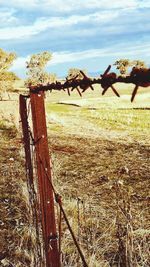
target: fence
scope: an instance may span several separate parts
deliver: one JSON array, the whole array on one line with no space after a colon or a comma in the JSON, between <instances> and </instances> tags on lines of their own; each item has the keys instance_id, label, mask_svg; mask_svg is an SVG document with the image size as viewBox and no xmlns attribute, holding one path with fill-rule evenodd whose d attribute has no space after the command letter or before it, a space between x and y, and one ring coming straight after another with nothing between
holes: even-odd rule
<instances>
[{"instance_id":1,"label":"fence","mask_svg":"<svg viewBox=\"0 0 150 267\"><path fill-rule=\"evenodd\" d=\"M89 88L94 91L93 84L99 84L103 88L102 94L103 96L110 87L118 98L120 96L114 86L114 84L118 82L125 83L133 83L135 87L132 93L131 101L133 101L136 95L139 86L147 87L150 86L150 69L133 69L129 76L124 77L120 76L119 77L114 73L109 73L111 66L109 66L100 78L89 78L81 71L83 79L76 77L72 79L61 82L52 83L44 86L42 85L30 86L30 92L28 96L20 95L20 113L22 125L23 139L25 151L25 161L28 185L30 194L30 202L36 230L37 244L37 260L34 262L36 267L61 267L61 216L63 215L64 218L82 261L84 267L88 266L88 265L78 243L71 227L61 201L61 196L56 192L52 182L51 167L49 154L47 133L44 100L44 91L61 90L67 91L70 96L70 91L77 90L80 96ZM30 101L32 116L33 134L28 122L29 109L28 111L27 100L29 97ZM54 205L55 201L58 205L60 210L60 216L59 221L57 224ZM35 160L33 163L33 149L35 153ZM38 178L37 185L35 178L36 174ZM40 231L41 227L42 229L42 237Z\"/></svg>"},{"instance_id":2,"label":"fence","mask_svg":"<svg viewBox=\"0 0 150 267\"><path fill-rule=\"evenodd\" d=\"M93 85L95 84L99 84L103 90L101 95L104 95L110 87L117 97L121 97L117 91L114 87L115 82L116 83L131 83L135 85L135 87L132 93L131 100L132 103L134 99L138 90L139 86L146 87L150 86L150 69L143 69L133 68L130 74L130 75L124 77L122 76L118 76L113 72L109 73L110 69L111 69L111 65L108 66L108 67L102 75L100 75L100 78L93 78L93 79L86 76L83 71L80 71L83 76L83 79L79 79L77 74L75 78L68 80L67 78L65 82L57 82L45 85L30 86L30 91L34 93L37 93L41 91L64 90L68 90L67 91L70 96L70 92L76 89L80 96L89 88L94 91Z\"/></svg>"}]
</instances>

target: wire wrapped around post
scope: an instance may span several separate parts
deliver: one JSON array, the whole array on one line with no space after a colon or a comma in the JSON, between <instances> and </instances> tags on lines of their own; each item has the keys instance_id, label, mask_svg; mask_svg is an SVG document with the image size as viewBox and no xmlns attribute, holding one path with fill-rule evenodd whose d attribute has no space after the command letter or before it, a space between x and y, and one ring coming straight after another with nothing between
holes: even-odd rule
<instances>
[{"instance_id":1,"label":"wire wrapped around post","mask_svg":"<svg viewBox=\"0 0 150 267\"><path fill-rule=\"evenodd\" d=\"M34 255L34 267L43 267L42 251L40 239L40 229L38 228L42 225L40 225L38 204L37 199L37 195L34 186L34 178L33 165L31 153L31 142L30 131L28 121L28 113L27 102L28 96L20 95L19 98L19 105L21 121L20 120L22 127L22 132L23 138L22 138L24 146L25 154L25 165L26 171L27 183L29 195L30 209L34 227L35 227L36 237L36 241Z\"/></svg>"}]
</instances>

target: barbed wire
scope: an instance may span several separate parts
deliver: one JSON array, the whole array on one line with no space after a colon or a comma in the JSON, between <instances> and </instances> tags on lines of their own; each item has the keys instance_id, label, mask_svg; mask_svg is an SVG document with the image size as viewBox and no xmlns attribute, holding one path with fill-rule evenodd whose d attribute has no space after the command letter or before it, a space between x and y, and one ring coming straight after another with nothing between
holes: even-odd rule
<instances>
[{"instance_id":1,"label":"barbed wire","mask_svg":"<svg viewBox=\"0 0 150 267\"><path fill-rule=\"evenodd\" d=\"M35 86L31 85L29 85L30 92L33 93L38 93L41 91L51 91L55 90L60 91L60 90L67 91L67 92L69 96L72 91L76 90L80 96L88 89L94 90L94 89L93 85L98 84L101 86L102 90L102 95L104 95L108 90L110 88L118 98L120 95L114 86L114 84L119 83L127 83L127 84L131 83L135 85L134 89L133 90L131 98L132 103L137 93L139 86L143 87L147 87L150 86L150 68L139 68L133 67L133 68L129 75L125 76L119 76L114 72L109 72L111 68L110 64L103 74L99 75L101 76L97 78L92 78L87 76L84 72L80 70L80 72L74 77L70 79L66 78L66 80L64 81L58 81L51 83L49 83L46 85L39 84ZM82 78L78 78L80 73L84 77Z\"/></svg>"},{"instance_id":2,"label":"barbed wire","mask_svg":"<svg viewBox=\"0 0 150 267\"><path fill-rule=\"evenodd\" d=\"M87 76L84 72L80 70L80 74L82 74L83 78L81 78L77 75L71 79L67 79L67 77L65 81L57 81L50 84L44 85L37 85L35 86L29 85L30 93L36 93L48 91L58 90L58 91L62 90L67 92L69 96L71 92L75 90L79 93L80 97L88 89L94 90L94 85L99 84L102 89L102 96L106 93L109 88L112 90L117 97L121 97L113 84L120 83L127 83L127 84L131 83L135 85L132 94L131 101L133 101L137 93L139 86L146 87L150 86L150 69L146 69L142 68L141 69L133 68L129 75L125 76L117 76L117 74L111 71L110 73L111 65L109 65L105 72L97 78L92 78ZM85 258L80 248L78 240L76 238L68 220L67 216L62 204L61 197L56 191L47 173L42 159L40 155L39 156L41 165L42 165L45 175L49 182L55 197L55 200L58 205L60 209L60 213L63 217L66 223L71 235L75 245L82 260L83 266L88 266ZM39 209L37 201L38 196L36 194L33 181L28 189L30 194L32 205L32 209L33 209L32 213L35 218L35 222L37 243L37 249L36 253L38 254L39 261L42 261L42 248L40 243L40 239L39 226L41 227L41 225L38 221L42 220L37 218L39 214ZM36 149L36 145L40 140L41 138L35 141L33 137L32 132L28 123L28 134L30 141L30 145ZM60 240L61 232L61 225L60 223L59 236L59 252L61 248L61 238ZM29 117L30 109L30 101L28 105L27 116L27 122ZM33 161L31 166L34 166ZM32 156L34 154L33 149ZM29 171L27 168L27 173ZM35 213L34 209L37 211Z\"/></svg>"}]
</instances>

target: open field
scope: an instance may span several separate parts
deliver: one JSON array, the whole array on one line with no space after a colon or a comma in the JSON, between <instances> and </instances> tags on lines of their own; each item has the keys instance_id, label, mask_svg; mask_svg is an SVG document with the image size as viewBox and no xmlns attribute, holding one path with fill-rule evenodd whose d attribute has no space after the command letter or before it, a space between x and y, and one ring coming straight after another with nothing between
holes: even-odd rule
<instances>
[{"instance_id":1,"label":"open field","mask_svg":"<svg viewBox=\"0 0 150 267\"><path fill-rule=\"evenodd\" d=\"M150 235L150 213L149 209L150 197L150 143L149 138L150 130L150 89L141 89L133 104L129 102L132 86L119 85L119 91L122 95L120 99L116 97L109 91L106 96L101 97L99 88L95 88L94 92L88 92L84 94L82 100L75 92L71 97L59 92L54 92L46 98L47 121L50 152L52 156L53 170L53 181L57 190L62 196L64 205L75 233L87 259L90 267L123 267L127 266L134 267L150 267L149 255ZM18 141L18 135L6 135L9 130L1 124L1 155L3 155L1 168L2 172L2 177L0 190L8 195L3 200L3 208L7 198L9 202L9 193L10 187L6 185L9 179L16 188L24 176L22 159L19 155L20 147ZM76 267L82 266L70 236L64 224L63 225L62 247L63 251L63 267ZM14 122L17 126L18 116L18 105L17 101L0 102L1 117L10 130ZM6 260L16 257L17 264L11 266L32 266L32 256L29 252L29 244L25 243L26 249L26 254L18 254L25 258L22 264L20 256L6 252L7 243L3 239ZM23 232L28 222L28 217L21 224L10 226L9 222L16 216L24 216L20 209L18 214L5 214L5 221L10 238L17 229ZM11 173L7 177L3 170L9 166L12 171L11 163L14 169L22 170L22 174ZM10 150L12 141L15 145L16 150ZM12 157L17 157L17 161L11 162ZM130 266L122 261L130 261ZM22 239L18 238L18 247ZM24 198L21 205L25 205ZM14 202L13 209L17 204ZM15 241L11 244L15 245ZM18 198L20 199L20 192Z\"/></svg>"},{"instance_id":2,"label":"open field","mask_svg":"<svg viewBox=\"0 0 150 267\"><path fill-rule=\"evenodd\" d=\"M54 167L54 181L63 197L69 213L72 224L77 235L79 234L79 239L89 260L91 266L126 266L120 263L119 241L117 237L117 229L119 222L125 230L128 222L123 217L120 206L125 202L130 201L132 217L134 250L133 255L133 266L149 266L148 257L148 243L145 247L140 248L143 252L143 259L139 257L139 248L142 240L147 240L150 233L149 222L150 217L149 208L150 194L149 196L150 182L150 159L149 155L150 149L149 134L150 124L149 120L150 94L145 92L139 95L133 105L129 101L130 97L129 95L130 89L123 90L123 94L120 100L110 93L105 97L101 97L98 90L83 96L83 100L75 97L76 96L66 99L64 95L57 99L57 93L52 95L52 102L47 101L46 105L47 109L47 117L50 149L52 154ZM65 254L73 253L73 248L68 240L69 248ZM120 190L119 204L117 204L117 190ZM74 263L69 263L65 266L78 266ZM78 212L82 214L79 222ZM79 207L78 199L80 199L80 211L78 211ZM123 185L118 188L118 182ZM66 247L66 238L63 245ZM78 262L76 256L74 262Z\"/></svg>"}]
</instances>

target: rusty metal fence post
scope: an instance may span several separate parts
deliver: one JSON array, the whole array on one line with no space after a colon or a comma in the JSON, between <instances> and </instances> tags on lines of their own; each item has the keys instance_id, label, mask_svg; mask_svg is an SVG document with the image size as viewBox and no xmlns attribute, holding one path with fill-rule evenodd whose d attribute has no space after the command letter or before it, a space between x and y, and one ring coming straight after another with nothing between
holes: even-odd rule
<instances>
[{"instance_id":1,"label":"rusty metal fence post","mask_svg":"<svg viewBox=\"0 0 150 267\"><path fill-rule=\"evenodd\" d=\"M54 197L52 188L51 184L48 180L49 176L51 179L51 170L48 145L47 133L45 112L44 101L44 93L40 93L36 94L32 93L30 94L32 117L34 137L34 142L36 157L36 164L38 179L38 184L40 199L40 212L42 220L42 225L43 237L45 252L46 263L46 267L60 267L60 257L58 249L58 240L56 228L55 214L54 205ZM26 97L21 94L19 99L20 105L20 113L22 125L23 137L25 152L26 168L28 175L30 186L32 186L33 182L33 168L31 156L30 143L30 135L28 126L27 109Z\"/></svg>"},{"instance_id":2,"label":"rusty metal fence post","mask_svg":"<svg viewBox=\"0 0 150 267\"><path fill-rule=\"evenodd\" d=\"M26 97L27 96L21 95L19 97L19 105L21 121L22 126L23 140L25 152L25 160L26 170L28 174L29 180L29 184L32 185L33 183L33 169L31 156L30 143L30 138L28 128L27 112L27 108Z\"/></svg>"},{"instance_id":3,"label":"rusty metal fence post","mask_svg":"<svg viewBox=\"0 0 150 267\"><path fill-rule=\"evenodd\" d=\"M36 242L37 240L36 246L34 252L34 263L36 267L43 267L43 260L41 252L40 237L39 232L40 234L39 223L39 218L38 214L39 212L35 189L34 186L34 176L33 167L32 156L30 138L31 140L30 134L28 120L27 96L21 95L19 97L19 108L21 121L22 130L22 134L25 153L25 161L26 175L29 193L29 198L30 208L32 212L32 218L34 223L36 234Z\"/></svg>"},{"instance_id":4,"label":"rusty metal fence post","mask_svg":"<svg viewBox=\"0 0 150 267\"><path fill-rule=\"evenodd\" d=\"M55 214L54 205L54 197L52 188L49 182L47 177L51 177L50 155L49 154L48 143L47 132L46 121L44 101L44 92L39 92L38 94L31 92L30 95L31 104L32 118L33 125L34 141L36 157L37 169L38 179L38 183L40 196L40 200L42 220L43 235L45 247L46 257L46 267L60 267L60 258L58 248L58 240L56 228Z\"/></svg>"}]
</instances>

